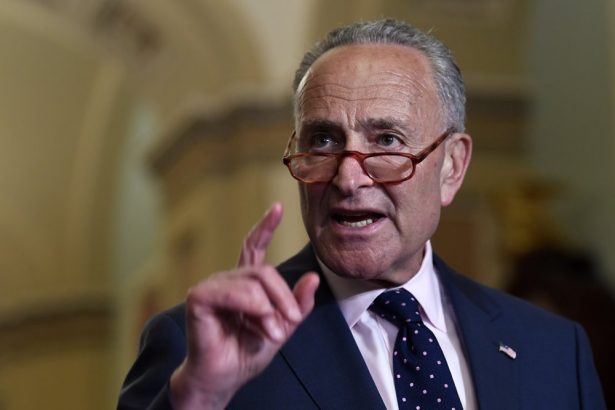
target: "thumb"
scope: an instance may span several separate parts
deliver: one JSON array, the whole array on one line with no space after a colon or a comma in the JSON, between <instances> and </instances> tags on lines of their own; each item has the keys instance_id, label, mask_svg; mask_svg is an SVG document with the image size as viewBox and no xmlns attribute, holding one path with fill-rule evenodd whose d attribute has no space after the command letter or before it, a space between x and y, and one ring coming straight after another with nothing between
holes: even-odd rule
<instances>
[{"instance_id":1,"label":"thumb","mask_svg":"<svg viewBox=\"0 0 615 410\"><path fill-rule=\"evenodd\" d=\"M315 299L315 294L320 282L320 276L315 272L308 272L303 275L294 287L293 292L300 311L304 319L309 314L314 307Z\"/></svg>"}]
</instances>

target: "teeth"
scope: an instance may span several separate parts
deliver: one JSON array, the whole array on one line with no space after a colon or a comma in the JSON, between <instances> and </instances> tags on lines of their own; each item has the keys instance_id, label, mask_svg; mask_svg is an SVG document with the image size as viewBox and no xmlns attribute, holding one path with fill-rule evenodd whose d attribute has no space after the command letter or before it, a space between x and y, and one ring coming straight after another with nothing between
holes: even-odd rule
<instances>
[{"instance_id":1,"label":"teeth","mask_svg":"<svg viewBox=\"0 0 615 410\"><path fill-rule=\"evenodd\" d=\"M342 220L341 223L345 226L356 228L361 228L373 223L374 221L373 219L369 218L364 220L351 222L352 221L346 221Z\"/></svg>"}]
</instances>

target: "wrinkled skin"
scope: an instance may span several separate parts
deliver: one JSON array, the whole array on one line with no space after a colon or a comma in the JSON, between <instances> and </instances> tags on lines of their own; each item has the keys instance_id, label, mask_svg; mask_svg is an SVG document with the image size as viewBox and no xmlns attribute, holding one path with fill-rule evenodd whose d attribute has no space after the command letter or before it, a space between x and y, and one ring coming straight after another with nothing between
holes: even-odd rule
<instances>
[{"instance_id":1,"label":"wrinkled skin","mask_svg":"<svg viewBox=\"0 0 615 410\"><path fill-rule=\"evenodd\" d=\"M345 157L336 176L330 183L300 184L302 212L306 229L319 257L331 269L339 275L387 284L401 284L410 279L420 267L425 243L433 234L439 221L441 207L450 204L461 184L470 158L471 142L469 135L455 132L420 164L411 180L393 184L377 184L368 177L354 158ZM319 148L334 142L343 145L342 149L369 152L388 150L416 153L430 144L446 130L446 124L428 60L421 51L398 45L369 44L344 46L328 51L315 62L302 81L297 95L296 128L301 147L310 148L317 142Z\"/></svg>"},{"instance_id":2,"label":"wrinkled skin","mask_svg":"<svg viewBox=\"0 0 615 410\"><path fill-rule=\"evenodd\" d=\"M171 378L170 386L174 409L221 409L225 407L239 388L262 371L281 347L312 309L314 304L314 294L319 282L318 274L308 271L291 290L274 267L265 263L266 250L282 217L282 206L275 203L245 239L237 266L229 271L215 273L189 290L186 302L186 314L188 349L187 357Z\"/></svg>"},{"instance_id":3,"label":"wrinkled skin","mask_svg":"<svg viewBox=\"0 0 615 410\"><path fill-rule=\"evenodd\" d=\"M315 272L306 272L291 291L275 268L265 263L266 250L282 216L282 205L275 204L246 237L237 266L228 271L215 273L191 288L186 299L188 352L185 360L172 375L170 383L171 397L175 409L223 409L243 385L262 371L311 311L319 278ZM452 135L420 164L411 180L395 184L377 184L364 174L356 160L348 158L343 161L335 178L329 183L300 185L304 223L320 258L338 274L387 284L404 282L415 273L420 264L425 243L437 226L441 207L451 202L461 183L470 157L471 140L467 135L458 133ZM366 152L390 149L416 153L444 132L444 123L426 59L420 52L400 46L364 45L343 47L328 52L318 59L304 80L298 94L297 133L303 141L311 136L325 146L331 141L343 142L344 149Z\"/></svg>"}]
</instances>

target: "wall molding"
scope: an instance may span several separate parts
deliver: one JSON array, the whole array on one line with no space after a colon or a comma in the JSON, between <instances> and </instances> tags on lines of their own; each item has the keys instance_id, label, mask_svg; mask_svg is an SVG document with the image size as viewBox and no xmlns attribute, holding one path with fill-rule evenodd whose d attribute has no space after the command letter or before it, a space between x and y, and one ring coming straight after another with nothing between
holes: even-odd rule
<instances>
[{"instance_id":1,"label":"wall molding","mask_svg":"<svg viewBox=\"0 0 615 410\"><path fill-rule=\"evenodd\" d=\"M0 362L16 360L22 356L61 350L66 351L78 346L108 345L112 342L111 338L114 315L114 308L109 298L95 297L80 297L69 300L64 300L57 303L50 302L27 306L22 306L17 310L9 312L5 311L0 314Z\"/></svg>"}]
</instances>

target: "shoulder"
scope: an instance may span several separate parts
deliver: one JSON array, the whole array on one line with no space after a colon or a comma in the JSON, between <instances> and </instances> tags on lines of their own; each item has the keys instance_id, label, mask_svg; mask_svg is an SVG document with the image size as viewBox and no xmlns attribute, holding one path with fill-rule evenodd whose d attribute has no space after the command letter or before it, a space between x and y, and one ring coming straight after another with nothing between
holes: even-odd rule
<instances>
[{"instance_id":1,"label":"shoulder","mask_svg":"<svg viewBox=\"0 0 615 410\"><path fill-rule=\"evenodd\" d=\"M494 319L505 318L511 326L522 326L527 334L534 334L540 337L545 334L552 335L574 334L580 329L579 325L572 321L517 297L496 289L481 284L455 271L449 267L438 257L434 257L434 262L445 290L456 307L461 305L461 309L469 305L489 315Z\"/></svg>"},{"instance_id":2,"label":"shoulder","mask_svg":"<svg viewBox=\"0 0 615 410\"><path fill-rule=\"evenodd\" d=\"M518 355L514 362L522 393L520 397L521 403L532 403L531 408L604 408L600 385L593 362L589 340L584 329L577 323L501 291L487 287L457 273L445 265L443 261L435 257L434 262L442 284L450 301L474 366L484 369L504 369L498 365L500 356L490 343L497 345L504 343L514 349ZM481 375L476 375L476 383L492 384Z\"/></svg>"},{"instance_id":3,"label":"shoulder","mask_svg":"<svg viewBox=\"0 0 615 410\"><path fill-rule=\"evenodd\" d=\"M154 315L145 325L141 336L138 360L149 361L150 365L157 361L160 361L160 366L166 367L164 363L172 363L168 367L174 369L184 359L186 352L185 306L183 303Z\"/></svg>"},{"instance_id":4,"label":"shoulder","mask_svg":"<svg viewBox=\"0 0 615 410\"><path fill-rule=\"evenodd\" d=\"M184 359L186 351L185 320L184 316L185 306L181 304L155 315L147 322L141 335L139 350L137 357L126 377L123 384L118 403L118 409L147 408L170 408L167 389L167 383L172 373ZM152 405L159 402L158 407Z\"/></svg>"},{"instance_id":5,"label":"shoulder","mask_svg":"<svg viewBox=\"0 0 615 410\"><path fill-rule=\"evenodd\" d=\"M183 346L186 336L185 305L186 304L182 303L173 307L158 313L153 316L145 323L140 340L140 354L145 348L158 348L156 347L172 348L175 346Z\"/></svg>"},{"instance_id":6,"label":"shoulder","mask_svg":"<svg viewBox=\"0 0 615 410\"><path fill-rule=\"evenodd\" d=\"M181 333L185 333L185 303L182 303L156 314L151 318L149 319L144 328L145 332L152 331L156 331L161 328L168 330L168 328L176 328L175 330Z\"/></svg>"}]
</instances>

